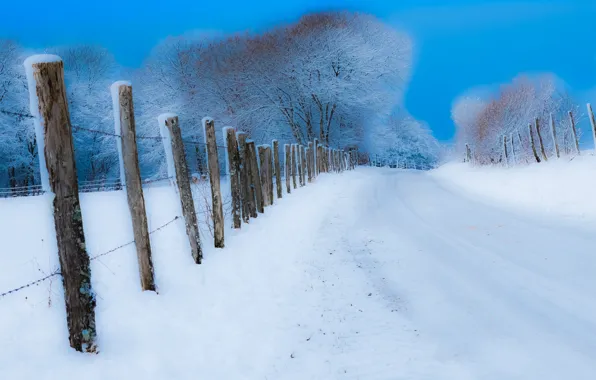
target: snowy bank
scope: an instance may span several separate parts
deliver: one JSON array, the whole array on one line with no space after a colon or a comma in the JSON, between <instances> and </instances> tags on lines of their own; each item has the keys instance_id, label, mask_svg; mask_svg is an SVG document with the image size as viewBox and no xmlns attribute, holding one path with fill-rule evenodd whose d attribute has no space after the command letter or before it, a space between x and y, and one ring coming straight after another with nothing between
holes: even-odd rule
<instances>
[{"instance_id":1,"label":"snowy bank","mask_svg":"<svg viewBox=\"0 0 596 380\"><path fill-rule=\"evenodd\" d=\"M543 163L509 168L499 167L476 167L461 163L450 163L442 166L430 173L448 187L484 202L495 203L499 205L545 216L562 217L585 221L596 222L596 199L593 194L596 189L596 157L585 152L584 155L573 159L563 158Z\"/></svg>"}]
</instances>

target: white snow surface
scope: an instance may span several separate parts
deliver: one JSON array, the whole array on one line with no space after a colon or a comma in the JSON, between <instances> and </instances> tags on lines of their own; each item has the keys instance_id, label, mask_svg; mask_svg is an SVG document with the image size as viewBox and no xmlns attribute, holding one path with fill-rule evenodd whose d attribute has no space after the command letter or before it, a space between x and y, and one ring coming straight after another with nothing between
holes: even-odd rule
<instances>
[{"instance_id":1,"label":"white snow surface","mask_svg":"<svg viewBox=\"0 0 596 380\"><path fill-rule=\"evenodd\" d=\"M582 155L571 159L563 156L559 159L553 158L539 164L522 165L505 168L499 166L489 167L476 167L461 163L453 163L445 165L432 172L432 176L444 182L445 186L484 203L497 204L517 212L537 214L546 217L558 218L574 223L578 222L596 224L596 202L594 196L596 185L596 158L591 151L582 151Z\"/></svg>"},{"instance_id":2,"label":"white snow surface","mask_svg":"<svg viewBox=\"0 0 596 380\"><path fill-rule=\"evenodd\" d=\"M158 294L140 291L134 246L129 246L92 262L92 284L97 294L98 356L75 353L68 345L61 284L57 278L0 299L0 379L139 379L480 379L493 380L514 379L593 379L596 372L596 281L595 230L570 227L555 214L543 219L474 200L440 174L390 169L360 168L340 174L321 174L314 183L285 195L250 224L226 234L226 249L214 250L211 236L202 234L205 257L203 265L193 264L182 219L151 236ZM47 273L57 266L57 258L50 254L54 233L46 218L39 218L41 197L0 199L0 292ZM89 253L95 255L133 239L124 192L82 194L81 203ZM178 201L171 187L158 187L145 190L150 230L175 217ZM461 174L461 168L441 168Z\"/></svg>"}]
</instances>

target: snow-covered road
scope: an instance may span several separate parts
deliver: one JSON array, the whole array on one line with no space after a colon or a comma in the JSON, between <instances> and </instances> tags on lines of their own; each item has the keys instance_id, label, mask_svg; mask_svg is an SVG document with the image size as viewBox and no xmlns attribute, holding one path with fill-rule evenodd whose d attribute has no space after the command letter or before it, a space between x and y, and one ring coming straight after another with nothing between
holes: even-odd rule
<instances>
[{"instance_id":1,"label":"snow-covered road","mask_svg":"<svg viewBox=\"0 0 596 380\"><path fill-rule=\"evenodd\" d=\"M98 296L97 313L100 355L78 355L68 347L62 292L57 281L28 289L0 300L0 379L46 379L65 378L110 379L344 379L389 380L398 379L499 380L596 379L596 231L571 224L570 220L543 220L464 197L445 180L428 173L387 169L362 168L337 175L323 175L313 184L292 192L239 231L227 230L225 250L210 249L210 236L204 236L205 260L202 266L193 265L182 223L174 224L151 237L159 294L140 292L134 249L132 245L92 263L92 284ZM52 226L42 215L43 197L0 200L0 241L9 244L0 253L0 291L52 269L55 262L51 247ZM90 254L108 250L132 238L123 192L84 194L81 204ZM176 215L179 202L170 187L147 190L149 227L159 225Z\"/></svg>"},{"instance_id":2,"label":"snow-covered road","mask_svg":"<svg viewBox=\"0 0 596 380\"><path fill-rule=\"evenodd\" d=\"M349 186L337 194L336 202L312 243L313 254L305 255L305 264L310 265L312 282L304 281L305 291L317 293L311 300L309 315L296 320L299 339L293 341L292 357L288 354L284 370L268 378L441 379L596 379L596 275L596 233L510 213L461 197L426 173L364 168L350 175L354 177Z\"/></svg>"}]
</instances>

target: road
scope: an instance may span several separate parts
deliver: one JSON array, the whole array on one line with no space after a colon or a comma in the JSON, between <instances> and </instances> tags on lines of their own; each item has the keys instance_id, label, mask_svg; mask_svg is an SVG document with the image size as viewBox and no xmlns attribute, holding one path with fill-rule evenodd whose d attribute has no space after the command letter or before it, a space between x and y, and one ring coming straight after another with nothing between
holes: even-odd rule
<instances>
[{"instance_id":1,"label":"road","mask_svg":"<svg viewBox=\"0 0 596 380\"><path fill-rule=\"evenodd\" d=\"M427 173L364 168L350 175L349 185L337 193L336 200L312 241L311 252L301 264L310 269L302 286L309 297L302 297L294 331L286 343L288 351L268 378L323 379L338 378L373 379L596 379L596 275L596 232L585 231L551 220L542 220L504 210L462 197Z\"/></svg>"}]
</instances>

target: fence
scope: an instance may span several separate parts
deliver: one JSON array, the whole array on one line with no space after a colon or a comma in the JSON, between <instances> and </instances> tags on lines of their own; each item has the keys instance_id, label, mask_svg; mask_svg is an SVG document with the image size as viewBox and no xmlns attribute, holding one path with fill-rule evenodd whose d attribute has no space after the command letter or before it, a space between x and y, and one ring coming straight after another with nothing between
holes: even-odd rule
<instances>
[{"instance_id":1,"label":"fence","mask_svg":"<svg viewBox=\"0 0 596 380\"><path fill-rule=\"evenodd\" d=\"M557 134L556 121L551 113L548 126L550 138L552 141L552 152L547 153L543 128L539 118L535 118L533 123L529 123L527 132L528 144L527 149L531 151L531 156L529 161L524 155L524 149L521 132L517 130L508 135L506 134L501 136L502 146L502 152L498 162L505 166L514 165L524 162L529 164L531 159L537 163L547 162L549 158L553 158L560 159L562 154L566 154L575 153L575 155L581 155L578 132L576 126L575 116L572 111L568 111L569 127L563 131L563 152L559 146L560 138ZM478 163L478 159L474 154L471 145L466 142L463 162L468 162L474 164ZM596 120L590 102L587 105L587 111L593 135L595 149L596 147Z\"/></svg>"},{"instance_id":2,"label":"fence","mask_svg":"<svg viewBox=\"0 0 596 380\"><path fill-rule=\"evenodd\" d=\"M180 219L184 221L192 258L196 264L201 264L203 256L195 201L197 197L191 186L209 180L211 198L207 210L212 221L213 243L215 248L225 247L224 205L228 205L233 227L237 229L262 213L278 199L283 197L284 180L287 193L314 181L320 173L337 173L356 168L356 152L335 149L319 144L316 139L305 146L295 144L283 146L283 166L278 140L273 140L271 145L256 145L246 134L229 127L222 129L225 145L217 145L215 121L208 117L203 119L205 142L183 140L177 115L163 114L157 117L161 136L136 136L132 88L129 82L115 82L111 88L114 109L115 133L96 131L70 124L64 81L63 63L58 56L32 56L25 61L31 101L31 117L34 122L40 162L41 185L9 189L9 196L51 194L60 268L39 279L0 293L1 298L59 275L63 281L70 345L78 351L97 352L95 322L95 294L91 286L90 261L135 244L139 266L141 289L155 292L150 236ZM86 250L79 196L81 192L123 190L127 195L134 240L91 257ZM117 146L120 168L120 179L78 182L74 161L73 130L102 134L113 137ZM149 232L143 191L148 184L172 184L179 196L181 214L156 229ZM153 139L163 142L167 166L167 176L142 180L139 168L137 145L138 139ZM222 170L230 185L230 201L224 203L221 188ZM198 173L190 172L187 158L194 154Z\"/></svg>"}]
</instances>

